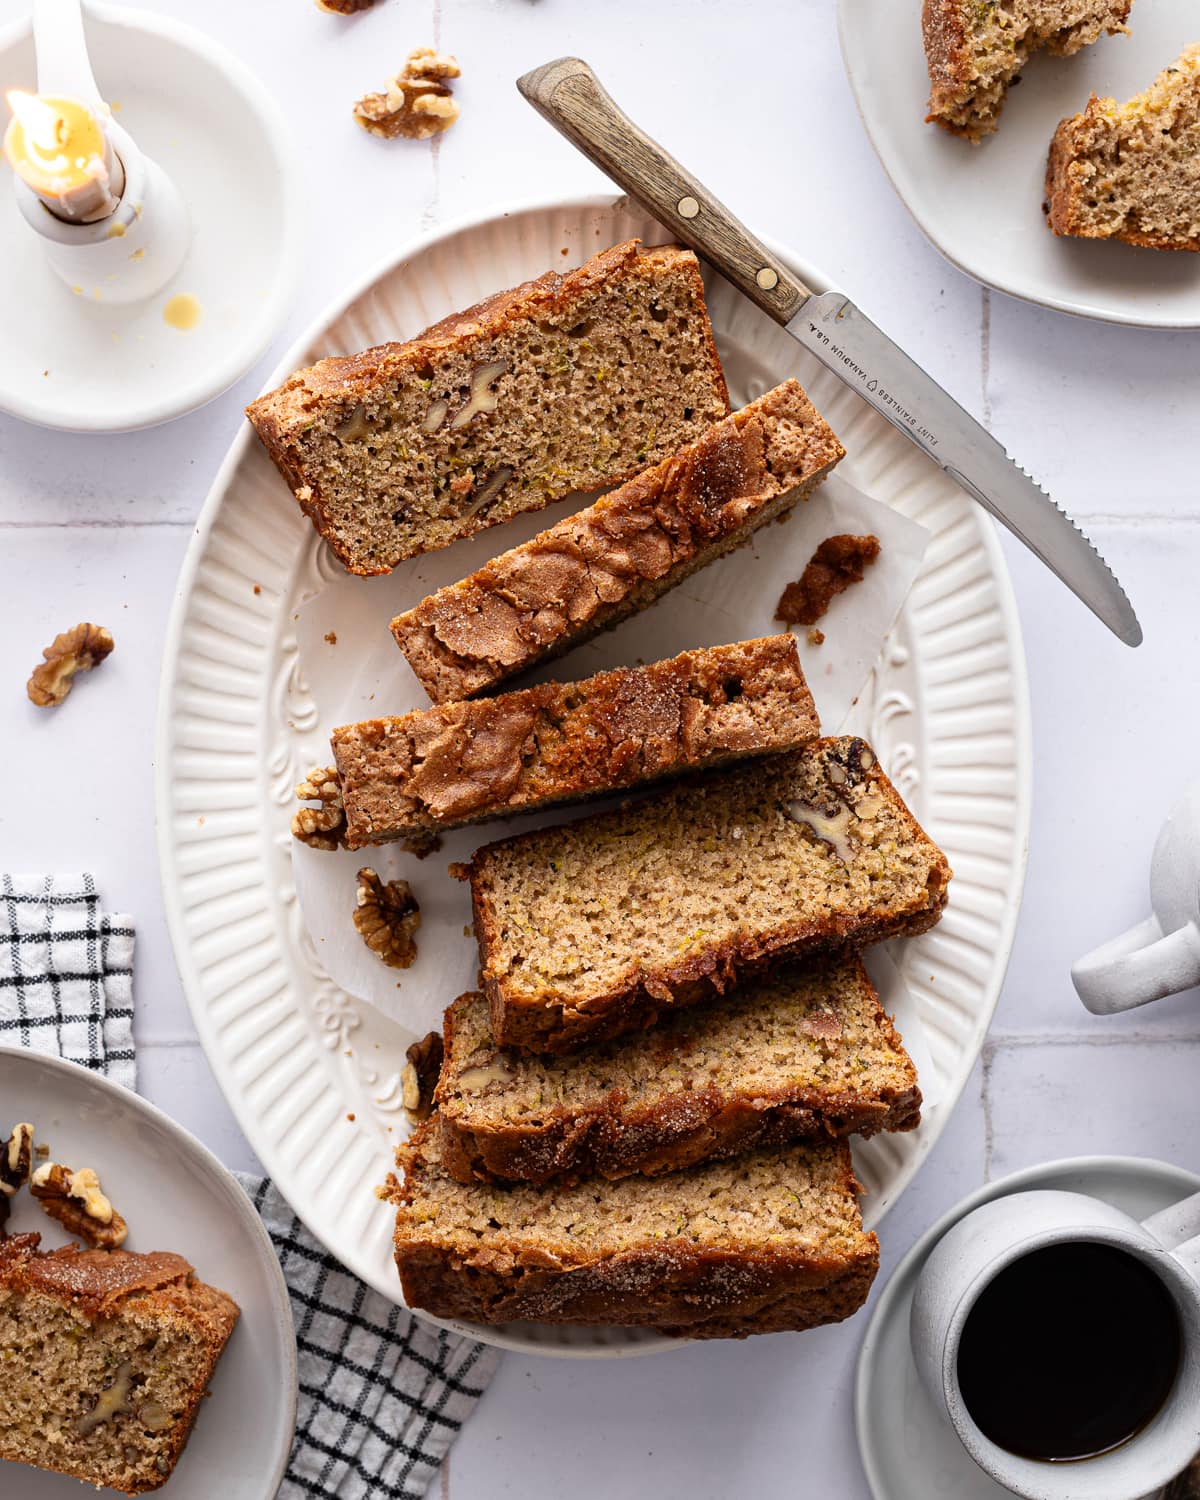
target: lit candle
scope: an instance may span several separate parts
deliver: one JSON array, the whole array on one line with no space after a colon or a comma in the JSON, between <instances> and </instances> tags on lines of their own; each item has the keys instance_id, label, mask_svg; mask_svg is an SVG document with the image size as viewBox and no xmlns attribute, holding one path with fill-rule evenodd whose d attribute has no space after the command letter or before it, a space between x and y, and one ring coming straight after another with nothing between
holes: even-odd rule
<instances>
[{"instance_id":1,"label":"lit candle","mask_svg":"<svg viewBox=\"0 0 1200 1500\"><path fill-rule=\"evenodd\" d=\"M118 205L124 185L124 173L119 159L115 155L100 119L83 104L71 98L38 96L12 89L6 96L13 113L4 137L4 152L12 167L52 213L68 222L89 223L110 215Z\"/></svg>"}]
</instances>

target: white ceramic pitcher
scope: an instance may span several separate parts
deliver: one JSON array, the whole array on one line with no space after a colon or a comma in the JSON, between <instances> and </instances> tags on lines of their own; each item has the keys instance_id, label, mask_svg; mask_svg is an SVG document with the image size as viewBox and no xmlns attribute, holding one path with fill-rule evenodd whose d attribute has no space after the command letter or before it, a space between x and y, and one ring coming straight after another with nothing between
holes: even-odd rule
<instances>
[{"instance_id":1,"label":"white ceramic pitcher","mask_svg":"<svg viewBox=\"0 0 1200 1500\"><path fill-rule=\"evenodd\" d=\"M1072 968L1072 978L1083 1005L1096 1014L1115 1014L1200 984L1200 782L1193 784L1171 812L1158 837L1152 860L1150 886L1152 914L1132 929L1079 959Z\"/></svg>"},{"instance_id":2,"label":"white ceramic pitcher","mask_svg":"<svg viewBox=\"0 0 1200 1500\"><path fill-rule=\"evenodd\" d=\"M949 1229L930 1254L920 1274L912 1303L910 1334L916 1370L935 1405L945 1412L964 1446L979 1466L1000 1484L1027 1500L1141 1500L1180 1473L1200 1448L1200 1192L1138 1223L1113 1205L1081 1193L1039 1190L1011 1194L980 1206ZM1180 1364L1173 1390L1149 1424L1120 1447L1087 1460L1052 1464L1019 1456L990 1441L971 1418L958 1383L958 1351L964 1327L979 1296L996 1275L1017 1260L1047 1246L1082 1242L1115 1246L1153 1270L1174 1300L1182 1339ZM1096 1307L1097 1319L1105 1316L1104 1306Z\"/></svg>"}]
</instances>

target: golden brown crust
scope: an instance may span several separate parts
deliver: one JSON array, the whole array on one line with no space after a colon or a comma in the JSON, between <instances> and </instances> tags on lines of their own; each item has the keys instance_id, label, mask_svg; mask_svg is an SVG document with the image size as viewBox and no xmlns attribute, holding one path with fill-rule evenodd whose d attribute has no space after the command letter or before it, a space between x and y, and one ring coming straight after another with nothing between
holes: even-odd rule
<instances>
[{"instance_id":1,"label":"golden brown crust","mask_svg":"<svg viewBox=\"0 0 1200 1500\"><path fill-rule=\"evenodd\" d=\"M538 840L542 831L515 836L478 850L466 871L471 887L475 933L480 951L482 985L491 1009L492 1033L498 1045L534 1052L559 1053L653 1025L660 1013L675 1006L695 1004L729 989L742 980L770 971L791 960L927 931L937 923L946 904L951 871L945 856L929 840L873 757L867 780L904 826L909 839L928 848L930 863L928 882L908 903L889 908L809 916L779 922L766 932L743 930L732 939L707 941L670 964L643 963L633 958L618 985L586 994L557 992L548 982L531 995L514 983L510 974L497 975L490 959L501 939L489 897L491 883L508 850L527 840ZM841 742L833 739L812 742L808 750L817 755Z\"/></svg>"},{"instance_id":2,"label":"golden brown crust","mask_svg":"<svg viewBox=\"0 0 1200 1500\"><path fill-rule=\"evenodd\" d=\"M414 1196L422 1169L419 1138L399 1153L407 1178L395 1193L399 1208L393 1244L406 1303L442 1316L493 1324L526 1319L542 1322L647 1326L685 1337L742 1337L752 1333L803 1329L847 1318L864 1303L879 1265L877 1237L859 1230L834 1249L808 1250L757 1240L736 1250L699 1245L684 1237L610 1254L591 1254L585 1242L568 1246L489 1232L470 1251L453 1250L445 1237L408 1218L404 1207ZM849 1197L859 1192L845 1147L836 1191Z\"/></svg>"},{"instance_id":3,"label":"golden brown crust","mask_svg":"<svg viewBox=\"0 0 1200 1500\"><path fill-rule=\"evenodd\" d=\"M392 621L392 634L434 703L456 701L476 695L620 622L723 553L747 542L752 533L808 493L843 458L845 450L796 381L788 381L704 433L700 438L595 503L495 559L465 579L438 591Z\"/></svg>"},{"instance_id":4,"label":"golden brown crust","mask_svg":"<svg viewBox=\"0 0 1200 1500\"><path fill-rule=\"evenodd\" d=\"M702 765L711 766L742 756L790 749L819 734L819 723L791 636L782 635L696 650L648 666L610 670L578 683L549 683L492 698L442 705L397 718L379 719L334 729L332 740L347 820L345 845L357 848L611 792Z\"/></svg>"},{"instance_id":5,"label":"golden brown crust","mask_svg":"<svg viewBox=\"0 0 1200 1500\"><path fill-rule=\"evenodd\" d=\"M121 1492L132 1495L158 1489L169 1477L184 1448L211 1375L239 1317L239 1307L227 1293L199 1281L187 1260L175 1253L85 1249L72 1244L46 1253L39 1250L40 1235L33 1233L0 1238L0 1293L17 1298L26 1295L56 1301L93 1324L119 1320L131 1311L143 1322L186 1323L204 1352L189 1399L181 1411L172 1415L172 1430L162 1457L163 1467L152 1481L132 1484ZM38 1466L90 1482L112 1484L111 1476L97 1476L87 1465L87 1457L72 1452L69 1441L47 1451ZM5 1452L4 1436L0 1431L0 1458L29 1456Z\"/></svg>"},{"instance_id":6,"label":"golden brown crust","mask_svg":"<svg viewBox=\"0 0 1200 1500\"><path fill-rule=\"evenodd\" d=\"M1088 158L1101 149L1113 127L1120 108L1113 98L1101 98L1092 93L1083 112L1063 119L1055 131L1048 155L1044 192L1044 205L1048 226L1056 236L1113 239L1141 248L1200 252L1200 237L1174 237L1150 233L1126 224L1116 233L1111 233L1091 222L1082 209L1090 173Z\"/></svg>"},{"instance_id":7,"label":"golden brown crust","mask_svg":"<svg viewBox=\"0 0 1200 1500\"><path fill-rule=\"evenodd\" d=\"M922 32L931 88L926 123L936 123L956 134L967 133L948 121L945 116L961 106L963 91L970 76L970 57L962 0L923 0L922 15Z\"/></svg>"},{"instance_id":8,"label":"golden brown crust","mask_svg":"<svg viewBox=\"0 0 1200 1500\"><path fill-rule=\"evenodd\" d=\"M351 573L387 573L398 559L367 568L345 553L330 507L310 477L298 441L307 413L328 402L343 405L362 399L378 388L434 366L441 358L486 340L518 321L560 312L612 278L626 273L653 277L663 267L691 276L696 304L704 310L704 292L698 264L693 253L673 244L644 249L636 238L601 251L579 267L564 274L548 271L515 287L492 294L463 311L452 313L410 340L379 345L353 355L327 357L293 374L283 385L252 402L245 411L276 466L289 484L301 508ZM728 410L728 392L707 316L698 331L711 371L714 390ZM465 514L457 531L437 545L472 534L506 517ZM606 483L620 484L636 473L639 466L630 455L614 455L620 460L607 476ZM529 491L521 509L538 510L560 496L548 489Z\"/></svg>"}]
</instances>

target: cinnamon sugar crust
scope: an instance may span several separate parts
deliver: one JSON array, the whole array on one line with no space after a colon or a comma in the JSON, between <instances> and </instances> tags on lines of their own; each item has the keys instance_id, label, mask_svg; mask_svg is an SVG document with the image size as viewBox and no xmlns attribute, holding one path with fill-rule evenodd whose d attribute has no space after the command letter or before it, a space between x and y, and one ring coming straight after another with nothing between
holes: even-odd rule
<instances>
[{"instance_id":1,"label":"cinnamon sugar crust","mask_svg":"<svg viewBox=\"0 0 1200 1500\"><path fill-rule=\"evenodd\" d=\"M747 542L753 532L806 496L844 455L844 449L797 382L789 381L714 426L671 457L585 509L488 563L470 577L438 591L392 621L392 634L434 703L472 697L622 621L716 558Z\"/></svg>"},{"instance_id":2,"label":"cinnamon sugar crust","mask_svg":"<svg viewBox=\"0 0 1200 1500\"><path fill-rule=\"evenodd\" d=\"M421 836L475 822L603 794L702 766L712 767L740 757L791 749L817 736L820 726L792 638L784 635L688 652L648 666L612 670L576 683L550 683L488 699L442 705L400 717L377 719L335 729L332 740L347 821L345 842L349 848Z\"/></svg>"}]
</instances>

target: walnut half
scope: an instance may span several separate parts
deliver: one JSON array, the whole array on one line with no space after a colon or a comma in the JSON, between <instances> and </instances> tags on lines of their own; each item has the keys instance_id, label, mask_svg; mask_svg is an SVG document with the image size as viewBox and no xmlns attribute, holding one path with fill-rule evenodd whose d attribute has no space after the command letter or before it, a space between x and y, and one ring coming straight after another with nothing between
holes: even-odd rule
<instances>
[{"instance_id":1,"label":"walnut half","mask_svg":"<svg viewBox=\"0 0 1200 1500\"><path fill-rule=\"evenodd\" d=\"M304 806L294 814L291 823L291 831L294 838L313 848L329 851L335 850L343 845L347 824L339 778L335 767L314 767L303 781L295 787L296 796L303 802L319 802L319 807Z\"/></svg>"},{"instance_id":2,"label":"walnut half","mask_svg":"<svg viewBox=\"0 0 1200 1500\"><path fill-rule=\"evenodd\" d=\"M114 648L113 637L106 628L83 622L56 636L51 645L43 649L44 661L35 667L27 683L27 696L38 707L57 706L63 702L71 690L74 676L81 671L90 671L106 658Z\"/></svg>"},{"instance_id":3,"label":"walnut half","mask_svg":"<svg viewBox=\"0 0 1200 1500\"><path fill-rule=\"evenodd\" d=\"M386 138L427 139L448 129L458 119L459 107L452 97L446 80L459 77L461 71L456 59L448 54L439 54L428 48L419 48L409 54L403 70L389 81L384 92L367 94L354 107L355 120L369 133Z\"/></svg>"},{"instance_id":4,"label":"walnut half","mask_svg":"<svg viewBox=\"0 0 1200 1500\"><path fill-rule=\"evenodd\" d=\"M39 1200L44 1211L93 1248L114 1249L123 1244L128 1233L126 1223L103 1193L96 1172L88 1167L75 1171L61 1164L48 1162L37 1168L30 1180L30 1192Z\"/></svg>"},{"instance_id":5,"label":"walnut half","mask_svg":"<svg viewBox=\"0 0 1200 1500\"><path fill-rule=\"evenodd\" d=\"M402 1072L403 1106L410 1120L415 1124L425 1120L432 1111L435 1091L440 1075L444 1052L442 1035L432 1030L424 1038L408 1047L406 1054L406 1064Z\"/></svg>"},{"instance_id":6,"label":"walnut half","mask_svg":"<svg viewBox=\"0 0 1200 1500\"><path fill-rule=\"evenodd\" d=\"M388 966L403 969L410 967L417 955L415 933L420 921L419 906L407 881L397 880L384 883L373 869L365 868L358 872L356 908L353 915L354 926L370 949Z\"/></svg>"}]
</instances>

